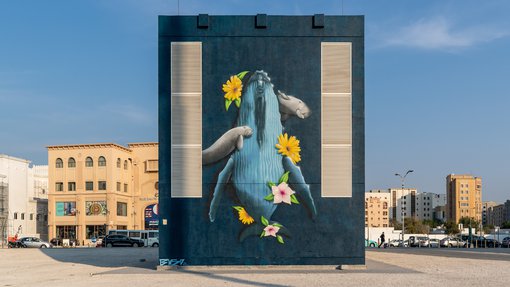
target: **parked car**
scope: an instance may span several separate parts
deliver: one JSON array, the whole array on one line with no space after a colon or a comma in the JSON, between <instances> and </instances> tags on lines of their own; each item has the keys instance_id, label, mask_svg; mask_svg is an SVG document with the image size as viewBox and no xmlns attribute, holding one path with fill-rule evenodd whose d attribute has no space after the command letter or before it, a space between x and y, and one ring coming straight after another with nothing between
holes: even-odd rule
<instances>
[{"instance_id":1,"label":"parked car","mask_svg":"<svg viewBox=\"0 0 510 287\"><path fill-rule=\"evenodd\" d=\"M429 239L429 243L428 247L433 248L439 248L440 246L440 241L437 239Z\"/></svg>"},{"instance_id":2,"label":"parked car","mask_svg":"<svg viewBox=\"0 0 510 287\"><path fill-rule=\"evenodd\" d=\"M402 242L402 240L392 239L394 240L390 240L388 244L389 247L397 247L401 246Z\"/></svg>"},{"instance_id":3,"label":"parked car","mask_svg":"<svg viewBox=\"0 0 510 287\"><path fill-rule=\"evenodd\" d=\"M377 242L376 242L372 240L365 239L365 247L376 247L378 245Z\"/></svg>"},{"instance_id":4,"label":"parked car","mask_svg":"<svg viewBox=\"0 0 510 287\"><path fill-rule=\"evenodd\" d=\"M409 239L409 246L412 247L428 247L430 241L428 237L424 236L410 236Z\"/></svg>"},{"instance_id":5,"label":"parked car","mask_svg":"<svg viewBox=\"0 0 510 287\"><path fill-rule=\"evenodd\" d=\"M497 248L501 246L500 242L495 239L486 239L485 245L486 244L484 247L491 248Z\"/></svg>"},{"instance_id":6,"label":"parked car","mask_svg":"<svg viewBox=\"0 0 510 287\"><path fill-rule=\"evenodd\" d=\"M464 247L466 246L466 242L461 239L457 237L449 237L451 236L441 239L440 243L440 247Z\"/></svg>"},{"instance_id":7,"label":"parked car","mask_svg":"<svg viewBox=\"0 0 510 287\"><path fill-rule=\"evenodd\" d=\"M53 246L52 244L35 237L23 237L18 240L18 241L24 245L24 247L29 248L52 248Z\"/></svg>"},{"instance_id":8,"label":"parked car","mask_svg":"<svg viewBox=\"0 0 510 287\"><path fill-rule=\"evenodd\" d=\"M506 237L502 240L501 245L501 247L506 248L510 248L510 237Z\"/></svg>"},{"instance_id":9,"label":"parked car","mask_svg":"<svg viewBox=\"0 0 510 287\"><path fill-rule=\"evenodd\" d=\"M124 235L121 235L115 234L113 235L109 235L105 237L102 241L102 246L105 247L123 246L124 247L143 247L145 243L141 240L128 237Z\"/></svg>"},{"instance_id":10,"label":"parked car","mask_svg":"<svg viewBox=\"0 0 510 287\"><path fill-rule=\"evenodd\" d=\"M489 246L490 245L488 239L482 236L472 235L471 234L471 238L469 235L461 235L461 238L462 240L467 242L467 246L465 247L473 247L484 248Z\"/></svg>"}]
</instances>

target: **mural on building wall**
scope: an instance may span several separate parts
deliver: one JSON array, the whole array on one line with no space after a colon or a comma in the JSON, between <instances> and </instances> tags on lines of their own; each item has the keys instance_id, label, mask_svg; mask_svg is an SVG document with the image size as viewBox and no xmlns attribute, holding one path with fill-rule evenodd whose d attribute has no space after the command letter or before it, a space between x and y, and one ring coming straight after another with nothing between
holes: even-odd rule
<instances>
[{"instance_id":1,"label":"mural on building wall","mask_svg":"<svg viewBox=\"0 0 510 287\"><path fill-rule=\"evenodd\" d=\"M270 77L263 71L244 71L230 77L223 85L225 108L228 111L232 103L238 108L238 116L234 127L223 134L208 148L202 152L203 165L211 164L230 156L224 169L220 172L209 209L209 218L212 223L215 219L223 196L229 183L233 186L238 202L233 208L237 218L244 227L238 237L241 242L251 236L257 236L263 239L274 237L278 243L284 244L284 236L289 238L291 231L285 227L285 222L272 221L272 215L280 204L304 206L313 219L317 214L315 204L298 164L302 164L300 153L300 140L285 131L285 123L292 115L303 120L310 115L310 110L304 102L279 90L275 93Z\"/></svg>"},{"instance_id":2,"label":"mural on building wall","mask_svg":"<svg viewBox=\"0 0 510 287\"><path fill-rule=\"evenodd\" d=\"M106 201L86 201L85 207L86 209L86 215L89 216L106 215L107 211L107 205Z\"/></svg>"}]
</instances>

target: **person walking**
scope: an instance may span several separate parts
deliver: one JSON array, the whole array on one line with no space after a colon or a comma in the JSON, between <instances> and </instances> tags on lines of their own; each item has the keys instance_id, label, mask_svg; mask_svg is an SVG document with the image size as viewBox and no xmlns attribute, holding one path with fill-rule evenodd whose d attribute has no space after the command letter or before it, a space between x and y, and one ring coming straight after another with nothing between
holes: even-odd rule
<instances>
[{"instance_id":1,"label":"person walking","mask_svg":"<svg viewBox=\"0 0 510 287\"><path fill-rule=\"evenodd\" d=\"M380 236L380 243L378 247L379 248L382 246L380 245L384 245L385 240L385 236L383 231L382 234Z\"/></svg>"}]
</instances>

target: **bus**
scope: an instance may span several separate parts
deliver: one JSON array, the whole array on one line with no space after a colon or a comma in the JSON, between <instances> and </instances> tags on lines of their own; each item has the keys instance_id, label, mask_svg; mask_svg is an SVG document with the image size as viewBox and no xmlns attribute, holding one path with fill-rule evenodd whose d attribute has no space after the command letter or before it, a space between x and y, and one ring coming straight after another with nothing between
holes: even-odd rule
<instances>
[{"instance_id":1,"label":"bus","mask_svg":"<svg viewBox=\"0 0 510 287\"><path fill-rule=\"evenodd\" d=\"M128 237L141 240L144 241L144 246L147 247L158 247L159 245L159 231L157 230L109 230L108 235L113 235L115 234L128 236Z\"/></svg>"}]
</instances>

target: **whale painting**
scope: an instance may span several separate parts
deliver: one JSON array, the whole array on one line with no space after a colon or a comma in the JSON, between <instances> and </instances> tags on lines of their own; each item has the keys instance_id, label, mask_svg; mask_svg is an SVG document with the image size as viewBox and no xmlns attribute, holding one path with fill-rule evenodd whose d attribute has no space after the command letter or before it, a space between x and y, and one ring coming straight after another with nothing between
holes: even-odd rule
<instances>
[{"instance_id":1,"label":"whale painting","mask_svg":"<svg viewBox=\"0 0 510 287\"><path fill-rule=\"evenodd\" d=\"M244 226L239 235L239 241L243 242L247 237L256 236L263 238L276 238L277 242L284 244L284 237L289 237L291 232L285 226L285 221L277 222L272 219L273 214L280 204L295 205L295 208L305 207L313 220L316 216L317 212L311 192L298 165L301 160L300 153L300 142L295 136L291 136L284 128L285 123L291 116L303 120L310 116L310 110L304 102L297 98L279 91L275 93L273 84L268 74L262 70L251 72L245 71L232 76L223 86L226 111L230 108L233 102L238 109L238 116L234 127L218 137L215 143L202 152L202 165L208 165L229 157L228 161L219 174L210 205L208 215L211 222L215 222L218 212L232 212L219 209L220 202L225 200L226 185L232 185L240 205L233 206L240 222Z\"/></svg>"}]
</instances>

